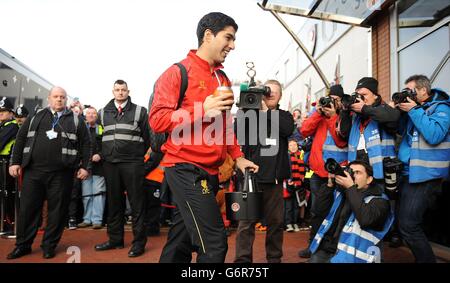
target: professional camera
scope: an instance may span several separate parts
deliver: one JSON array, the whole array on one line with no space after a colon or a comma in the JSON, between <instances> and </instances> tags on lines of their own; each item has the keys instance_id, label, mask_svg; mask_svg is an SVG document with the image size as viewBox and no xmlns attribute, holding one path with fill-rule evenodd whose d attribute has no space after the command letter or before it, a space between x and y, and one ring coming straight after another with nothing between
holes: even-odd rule
<instances>
[{"instance_id":1,"label":"professional camera","mask_svg":"<svg viewBox=\"0 0 450 283\"><path fill-rule=\"evenodd\" d=\"M349 173L353 180L354 180L354 174L353 170L349 167L341 167L339 163L334 159L333 158L329 158L326 160L325 167L326 171L332 174L341 176L346 177L345 172L344 174L345 171Z\"/></svg>"},{"instance_id":2,"label":"professional camera","mask_svg":"<svg viewBox=\"0 0 450 283\"><path fill-rule=\"evenodd\" d=\"M311 136L310 136L306 138L301 141L300 144L301 149L305 152L307 152L311 151L312 144L313 140Z\"/></svg>"},{"instance_id":3,"label":"professional camera","mask_svg":"<svg viewBox=\"0 0 450 283\"><path fill-rule=\"evenodd\" d=\"M332 98L328 96L324 96L326 97L321 97L319 100L319 105L323 107L330 108L331 108L331 103L333 103L333 98Z\"/></svg>"},{"instance_id":4,"label":"professional camera","mask_svg":"<svg viewBox=\"0 0 450 283\"><path fill-rule=\"evenodd\" d=\"M266 86L262 85L260 86L255 86L249 87L246 89L241 87L239 102L237 106L241 109L254 109L258 110L261 109L262 97L265 96L269 96L271 92L271 88Z\"/></svg>"},{"instance_id":5,"label":"professional camera","mask_svg":"<svg viewBox=\"0 0 450 283\"><path fill-rule=\"evenodd\" d=\"M415 101L417 93L415 91L408 88L406 88L402 90L402 91L394 93L392 96L392 100L393 100L395 104L404 103L402 102L407 102L407 97L408 97Z\"/></svg>"},{"instance_id":6,"label":"professional camera","mask_svg":"<svg viewBox=\"0 0 450 283\"><path fill-rule=\"evenodd\" d=\"M403 164L398 158L394 158L386 157L383 160L383 166L385 178L385 187L387 191L396 192L400 177L400 173L402 172L403 168Z\"/></svg>"},{"instance_id":7,"label":"professional camera","mask_svg":"<svg viewBox=\"0 0 450 283\"><path fill-rule=\"evenodd\" d=\"M256 71L254 69L254 62L247 62L246 65L248 69L247 74L250 79L249 84L241 84L240 94L239 99L237 106L241 109L245 110L254 109L258 110L261 109L262 99L263 96L270 96L271 92L271 88L263 85L257 86L254 79L256 75Z\"/></svg>"},{"instance_id":8,"label":"professional camera","mask_svg":"<svg viewBox=\"0 0 450 283\"><path fill-rule=\"evenodd\" d=\"M364 98L359 94L355 92L350 95L346 94L343 95L342 100L342 104L346 110L350 108L352 104L356 103L358 98L363 101L364 101Z\"/></svg>"}]
</instances>

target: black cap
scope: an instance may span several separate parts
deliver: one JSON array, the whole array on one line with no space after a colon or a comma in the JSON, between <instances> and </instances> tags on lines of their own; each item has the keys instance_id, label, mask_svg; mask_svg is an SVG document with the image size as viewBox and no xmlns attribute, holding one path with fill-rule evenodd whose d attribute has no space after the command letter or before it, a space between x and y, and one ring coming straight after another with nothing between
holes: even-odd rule
<instances>
[{"instance_id":1,"label":"black cap","mask_svg":"<svg viewBox=\"0 0 450 283\"><path fill-rule=\"evenodd\" d=\"M13 112L14 110L13 111L14 106L13 105L8 98L4 97L0 100L0 111L8 111Z\"/></svg>"},{"instance_id":2,"label":"black cap","mask_svg":"<svg viewBox=\"0 0 450 283\"><path fill-rule=\"evenodd\" d=\"M360 89L361 88L365 88L369 89L372 93L377 94L378 94L378 82L375 78L371 77L363 77L363 78L359 80L355 89L356 90Z\"/></svg>"},{"instance_id":3,"label":"black cap","mask_svg":"<svg viewBox=\"0 0 450 283\"><path fill-rule=\"evenodd\" d=\"M16 108L15 112L15 116L20 118L27 117L29 114L29 112L27 108L22 104L21 104Z\"/></svg>"},{"instance_id":4,"label":"black cap","mask_svg":"<svg viewBox=\"0 0 450 283\"><path fill-rule=\"evenodd\" d=\"M331 86L329 91L329 95L334 95L339 97L343 97L344 93L344 91L341 85L338 84L336 85Z\"/></svg>"}]
</instances>

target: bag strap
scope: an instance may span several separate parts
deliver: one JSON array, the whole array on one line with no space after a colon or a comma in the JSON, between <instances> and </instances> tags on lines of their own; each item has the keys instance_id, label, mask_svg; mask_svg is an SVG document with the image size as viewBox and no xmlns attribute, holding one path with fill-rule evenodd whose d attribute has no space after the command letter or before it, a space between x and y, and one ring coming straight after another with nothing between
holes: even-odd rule
<instances>
[{"instance_id":1,"label":"bag strap","mask_svg":"<svg viewBox=\"0 0 450 283\"><path fill-rule=\"evenodd\" d=\"M188 76L187 71L184 65L180 63L176 63L173 65L177 65L179 67L181 74L181 83L179 97L177 106L177 110L181 105L185 95L188 85Z\"/></svg>"}]
</instances>

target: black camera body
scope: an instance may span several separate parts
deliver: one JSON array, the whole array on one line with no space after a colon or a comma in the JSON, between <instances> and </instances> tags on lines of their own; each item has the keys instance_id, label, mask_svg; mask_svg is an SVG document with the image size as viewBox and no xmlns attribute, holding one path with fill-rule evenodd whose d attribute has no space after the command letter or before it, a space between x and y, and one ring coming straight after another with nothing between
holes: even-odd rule
<instances>
[{"instance_id":1,"label":"black camera body","mask_svg":"<svg viewBox=\"0 0 450 283\"><path fill-rule=\"evenodd\" d=\"M331 103L333 103L333 99L331 97L327 96L323 97L322 96L319 100L319 105L323 107L330 108L331 108Z\"/></svg>"},{"instance_id":2,"label":"black camera body","mask_svg":"<svg viewBox=\"0 0 450 283\"><path fill-rule=\"evenodd\" d=\"M351 107L351 105L357 102L358 102L358 98L363 101L364 101L364 98L359 94L355 92L350 95L346 94L344 94L342 98L342 102L343 106L347 109Z\"/></svg>"},{"instance_id":3,"label":"black camera body","mask_svg":"<svg viewBox=\"0 0 450 283\"><path fill-rule=\"evenodd\" d=\"M354 180L354 174L353 170L349 167L341 167L339 163L334 159L333 158L329 158L326 160L325 167L326 171L332 174L341 176L346 177L345 173L343 172L348 172L353 180Z\"/></svg>"},{"instance_id":4,"label":"black camera body","mask_svg":"<svg viewBox=\"0 0 450 283\"><path fill-rule=\"evenodd\" d=\"M305 153L311 151L311 147L312 147L313 140L311 136L308 137L304 139L300 142L300 146L301 148Z\"/></svg>"},{"instance_id":5,"label":"black camera body","mask_svg":"<svg viewBox=\"0 0 450 283\"><path fill-rule=\"evenodd\" d=\"M245 90L241 90L240 93L239 104L236 105L241 109L245 110L254 109L258 110L261 109L262 97L265 96L270 96L271 92L271 91L270 87L262 85L261 86L257 86L249 87L249 88Z\"/></svg>"},{"instance_id":6,"label":"black camera body","mask_svg":"<svg viewBox=\"0 0 450 283\"><path fill-rule=\"evenodd\" d=\"M402 91L394 93L392 96L392 99L396 105L397 104L407 102L407 97L408 97L413 100L416 101L416 94L415 90L412 90L408 88L406 88L402 90Z\"/></svg>"}]
</instances>

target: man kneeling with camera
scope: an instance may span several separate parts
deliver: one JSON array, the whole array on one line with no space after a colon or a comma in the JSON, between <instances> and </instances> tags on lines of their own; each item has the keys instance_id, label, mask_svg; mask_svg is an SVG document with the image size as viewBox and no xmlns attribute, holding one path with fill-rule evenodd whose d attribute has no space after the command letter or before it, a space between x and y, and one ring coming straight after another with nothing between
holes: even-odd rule
<instances>
[{"instance_id":1,"label":"man kneeling with camera","mask_svg":"<svg viewBox=\"0 0 450 283\"><path fill-rule=\"evenodd\" d=\"M324 167L329 171L328 183L320 187L322 199L318 200L327 205L329 209L328 215L322 223L310 246L312 255L308 263L373 263L381 261L381 249L380 245L383 238L389 230L393 222L393 213L390 208L388 197L384 194L382 187L374 185L373 170L368 163L358 160L353 161L344 170L334 159L328 159Z\"/></svg>"}]
</instances>

